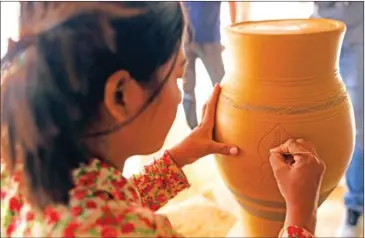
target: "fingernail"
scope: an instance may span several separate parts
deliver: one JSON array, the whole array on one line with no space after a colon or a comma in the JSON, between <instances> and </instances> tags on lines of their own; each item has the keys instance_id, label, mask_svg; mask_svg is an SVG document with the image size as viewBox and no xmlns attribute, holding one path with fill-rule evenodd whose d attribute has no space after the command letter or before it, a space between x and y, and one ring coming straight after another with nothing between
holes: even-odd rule
<instances>
[{"instance_id":1,"label":"fingernail","mask_svg":"<svg viewBox=\"0 0 365 238\"><path fill-rule=\"evenodd\" d=\"M274 149L270 149L269 151L270 153L274 153L276 151Z\"/></svg>"},{"instance_id":2,"label":"fingernail","mask_svg":"<svg viewBox=\"0 0 365 238\"><path fill-rule=\"evenodd\" d=\"M237 155L238 153L238 148L236 147L230 147L229 152L230 155Z\"/></svg>"}]
</instances>

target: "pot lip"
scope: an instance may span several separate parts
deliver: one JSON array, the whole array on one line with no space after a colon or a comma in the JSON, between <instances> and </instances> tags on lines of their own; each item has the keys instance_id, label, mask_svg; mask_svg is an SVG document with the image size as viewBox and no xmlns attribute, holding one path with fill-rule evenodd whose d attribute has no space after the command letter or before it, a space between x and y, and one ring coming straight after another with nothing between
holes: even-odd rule
<instances>
[{"instance_id":1,"label":"pot lip","mask_svg":"<svg viewBox=\"0 0 365 238\"><path fill-rule=\"evenodd\" d=\"M309 19L301 18L294 18L290 19L282 19L268 20L248 21L236 23L230 25L225 28L225 32L232 35L267 36L271 37L274 36L289 36L308 35L325 34L323 33L339 32L341 33L346 32L346 26L344 22L332 19L322 18L307 18ZM332 28L322 29L310 31L284 31L280 32L270 31L243 31L237 30L237 27L240 26L258 23L259 24L263 23L284 22L294 22L292 21L303 22L315 22L335 26Z\"/></svg>"}]
</instances>

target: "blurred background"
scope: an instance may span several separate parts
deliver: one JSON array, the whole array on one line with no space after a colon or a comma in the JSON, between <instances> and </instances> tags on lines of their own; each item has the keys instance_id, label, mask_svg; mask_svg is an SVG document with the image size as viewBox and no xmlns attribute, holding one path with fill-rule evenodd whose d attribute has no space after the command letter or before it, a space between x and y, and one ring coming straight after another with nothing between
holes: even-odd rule
<instances>
[{"instance_id":1,"label":"blurred background","mask_svg":"<svg viewBox=\"0 0 365 238\"><path fill-rule=\"evenodd\" d=\"M238 205L233 199L223 184L217 171L214 160L210 155L183 169L192 185L190 189L181 193L167 205L159 211L167 215L177 230L187 237L243 237ZM317 11L314 2L243 2L241 8L242 21L273 19L304 18L308 18ZM334 237L346 218L346 209L344 203L344 195L346 191L346 184L344 180L341 183L319 210L319 214L317 234L318 237ZM17 40L19 6L17 2L1 2L1 57L6 53L8 37ZM200 119L202 106L209 96L213 87L203 63L198 59L196 65L197 84L195 89L197 105L197 115ZM191 131L186 122L183 108L181 103L176 120L163 148L168 148L181 140ZM123 173L128 177L138 172L142 165L149 162L154 155L149 156L137 156L129 159ZM231 23L229 7L228 2L221 2L221 30ZM223 60L227 65L227 59L223 50ZM222 33L222 43L224 46L225 38ZM363 88L361 88L363 97Z\"/></svg>"}]
</instances>

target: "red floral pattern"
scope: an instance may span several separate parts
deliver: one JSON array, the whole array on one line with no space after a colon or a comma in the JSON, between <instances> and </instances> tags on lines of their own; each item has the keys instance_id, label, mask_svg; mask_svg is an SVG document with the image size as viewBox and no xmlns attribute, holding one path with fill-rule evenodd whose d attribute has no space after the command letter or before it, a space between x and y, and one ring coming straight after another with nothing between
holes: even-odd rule
<instances>
[{"instance_id":1,"label":"red floral pattern","mask_svg":"<svg viewBox=\"0 0 365 238\"><path fill-rule=\"evenodd\" d=\"M12 177L6 173L5 165L1 160L1 237L182 237L172 229L172 225L165 217L154 212L164 205L179 192L189 187L188 181L180 168L179 169L166 151L161 158L153 161L150 165L144 167L142 173L129 180L125 179L120 171L96 159L89 164L81 167L73 172L75 188L70 191L70 201L67 206L61 205L51 206L40 212L33 208L22 198L19 188L22 178L22 167L18 165ZM313 237L303 229L298 233L295 227L288 227L283 234L283 237Z\"/></svg>"},{"instance_id":2,"label":"red floral pattern","mask_svg":"<svg viewBox=\"0 0 365 238\"><path fill-rule=\"evenodd\" d=\"M289 226L282 230L280 237L291 238L314 238L314 236L310 233L304 229L296 226Z\"/></svg>"},{"instance_id":3,"label":"red floral pattern","mask_svg":"<svg viewBox=\"0 0 365 238\"><path fill-rule=\"evenodd\" d=\"M181 191L189 187L187 180L184 174L175 164L172 160L166 151L163 156L158 160L154 160L151 166L145 166L141 174L137 175L132 178L133 183L135 184L139 191L139 194L148 194L148 196L142 196L141 199L142 204L146 206L155 211L167 203L171 198L175 196Z\"/></svg>"}]
</instances>

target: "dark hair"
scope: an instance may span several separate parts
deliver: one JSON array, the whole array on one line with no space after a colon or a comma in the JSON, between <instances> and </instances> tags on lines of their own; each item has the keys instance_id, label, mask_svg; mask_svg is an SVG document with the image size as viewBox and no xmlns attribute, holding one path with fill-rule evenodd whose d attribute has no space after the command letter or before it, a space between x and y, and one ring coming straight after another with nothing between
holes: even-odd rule
<instances>
[{"instance_id":1,"label":"dark hair","mask_svg":"<svg viewBox=\"0 0 365 238\"><path fill-rule=\"evenodd\" d=\"M20 157L29 182L30 200L42 209L52 203L68 204L68 192L73 186L71 171L88 161L90 155L81 142L89 124L98 118L98 109L104 98L104 87L109 76L121 69L127 70L136 81L143 85L155 85L162 82L154 78L156 70L176 54L181 44L185 27L185 21L182 5L178 2L121 2L109 3L104 4L123 4L124 7L146 9L143 14L126 18L110 18L107 22L114 35L111 39L116 47L112 50L105 34L105 27L96 11L76 15L53 27L30 38L23 38L5 57L11 68L17 67L4 82L1 87L1 109L2 149L6 161L13 169ZM26 10L32 9L30 1Z\"/></svg>"}]
</instances>

